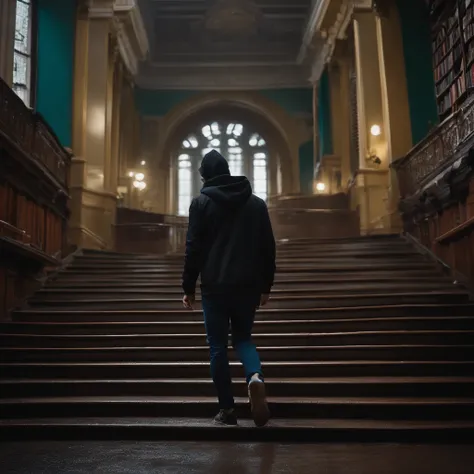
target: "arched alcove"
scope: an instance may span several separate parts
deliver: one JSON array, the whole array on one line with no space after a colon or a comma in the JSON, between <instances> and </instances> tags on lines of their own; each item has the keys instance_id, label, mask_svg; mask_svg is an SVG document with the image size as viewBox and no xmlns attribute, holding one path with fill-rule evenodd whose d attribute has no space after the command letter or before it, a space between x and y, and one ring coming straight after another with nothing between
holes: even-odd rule
<instances>
[{"instance_id":1,"label":"arched alcove","mask_svg":"<svg viewBox=\"0 0 474 474\"><path fill-rule=\"evenodd\" d=\"M252 183L255 193L266 200L268 196L282 192L282 183L286 180L289 187L293 176L291 154L285 139L274 124L261 114L235 103L221 102L200 109L189 115L174 127L166 142L163 153L168 162L165 166L169 169L168 180L168 212L186 215L191 198L199 193L200 181L198 169L204 153L214 148L221 152L229 161L232 175L246 175Z\"/></svg>"}]
</instances>

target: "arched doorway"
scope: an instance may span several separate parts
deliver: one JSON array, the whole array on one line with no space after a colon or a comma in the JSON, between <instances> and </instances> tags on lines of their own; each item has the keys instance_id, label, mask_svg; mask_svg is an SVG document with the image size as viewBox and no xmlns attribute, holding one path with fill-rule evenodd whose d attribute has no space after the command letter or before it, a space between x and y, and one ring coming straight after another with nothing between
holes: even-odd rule
<instances>
[{"instance_id":1,"label":"arched doorway","mask_svg":"<svg viewBox=\"0 0 474 474\"><path fill-rule=\"evenodd\" d=\"M231 174L235 176L246 175L251 182L254 194L267 201L269 190L269 154L266 140L250 125L237 120L221 119L203 121L184 137L176 154L177 168L177 210L179 215L184 216L188 215L189 208L192 198L198 195L202 185L198 170L203 156L213 149L219 152L228 160Z\"/></svg>"}]
</instances>

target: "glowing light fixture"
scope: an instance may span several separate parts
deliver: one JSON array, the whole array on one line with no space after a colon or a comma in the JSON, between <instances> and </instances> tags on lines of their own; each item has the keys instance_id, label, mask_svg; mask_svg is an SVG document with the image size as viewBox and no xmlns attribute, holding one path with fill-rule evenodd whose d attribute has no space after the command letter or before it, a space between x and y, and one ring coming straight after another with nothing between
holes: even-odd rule
<instances>
[{"instance_id":1,"label":"glowing light fixture","mask_svg":"<svg viewBox=\"0 0 474 474\"><path fill-rule=\"evenodd\" d=\"M317 191L322 192L325 190L326 186L324 183L320 182L318 182L316 186Z\"/></svg>"},{"instance_id":2,"label":"glowing light fixture","mask_svg":"<svg viewBox=\"0 0 474 474\"><path fill-rule=\"evenodd\" d=\"M371 126L370 132L372 136L380 136L381 134L381 127L378 125L376 124Z\"/></svg>"},{"instance_id":3,"label":"glowing light fixture","mask_svg":"<svg viewBox=\"0 0 474 474\"><path fill-rule=\"evenodd\" d=\"M134 177L134 172L130 171L132 172L129 172L129 175L128 173L129 177Z\"/></svg>"},{"instance_id":4,"label":"glowing light fixture","mask_svg":"<svg viewBox=\"0 0 474 474\"><path fill-rule=\"evenodd\" d=\"M144 180L145 176L143 173L137 173L135 176L136 180L140 182Z\"/></svg>"},{"instance_id":5,"label":"glowing light fixture","mask_svg":"<svg viewBox=\"0 0 474 474\"><path fill-rule=\"evenodd\" d=\"M146 161L142 160L141 163L142 166L146 165Z\"/></svg>"},{"instance_id":6,"label":"glowing light fixture","mask_svg":"<svg viewBox=\"0 0 474 474\"><path fill-rule=\"evenodd\" d=\"M133 184L134 187L141 191L142 190L146 188L146 183L142 181L134 181Z\"/></svg>"}]
</instances>

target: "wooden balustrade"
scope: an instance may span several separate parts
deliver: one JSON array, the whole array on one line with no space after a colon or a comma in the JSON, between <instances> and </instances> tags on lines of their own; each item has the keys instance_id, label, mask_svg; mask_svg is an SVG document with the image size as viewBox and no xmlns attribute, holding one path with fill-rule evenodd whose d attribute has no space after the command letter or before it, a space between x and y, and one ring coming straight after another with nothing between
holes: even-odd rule
<instances>
[{"instance_id":1,"label":"wooden balustrade","mask_svg":"<svg viewBox=\"0 0 474 474\"><path fill-rule=\"evenodd\" d=\"M470 99L465 105L436 128L406 156L396 161L392 166L396 169L401 196L400 205L405 231L412 235L444 262L459 276L474 280L474 99Z\"/></svg>"},{"instance_id":2,"label":"wooden balustrade","mask_svg":"<svg viewBox=\"0 0 474 474\"><path fill-rule=\"evenodd\" d=\"M360 229L359 216L357 212L346 209L286 209L270 208L269 210L273 228L276 239L280 240L285 239L298 239L302 238L323 239L348 238L360 235Z\"/></svg>"},{"instance_id":3,"label":"wooden balustrade","mask_svg":"<svg viewBox=\"0 0 474 474\"><path fill-rule=\"evenodd\" d=\"M182 217L158 214L137 210L125 208L118 208L117 213L115 231L115 244L117 252L132 253L157 254L175 253L184 251L185 242L187 227L187 219Z\"/></svg>"},{"instance_id":4,"label":"wooden balustrade","mask_svg":"<svg viewBox=\"0 0 474 474\"><path fill-rule=\"evenodd\" d=\"M422 191L424 187L437 178L439 174L455 165L456 161L471 147L474 130L474 97L436 128L410 151L406 156L395 161L391 166L396 170L397 174L401 197L403 199L416 195Z\"/></svg>"},{"instance_id":5,"label":"wooden balustrade","mask_svg":"<svg viewBox=\"0 0 474 474\"><path fill-rule=\"evenodd\" d=\"M59 260L65 251L65 233L68 216L68 178L70 162L70 155L61 145L52 131L40 116L29 110L4 81L0 81L0 319L5 317L8 311L30 292L35 285L35 278L42 269L58 265Z\"/></svg>"}]
</instances>

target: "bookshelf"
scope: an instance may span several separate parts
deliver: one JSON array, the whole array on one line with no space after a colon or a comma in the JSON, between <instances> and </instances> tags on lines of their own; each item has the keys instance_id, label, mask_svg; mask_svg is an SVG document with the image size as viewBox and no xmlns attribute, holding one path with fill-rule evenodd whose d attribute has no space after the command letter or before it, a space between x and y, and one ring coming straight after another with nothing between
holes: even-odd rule
<instances>
[{"instance_id":1,"label":"bookshelf","mask_svg":"<svg viewBox=\"0 0 474 474\"><path fill-rule=\"evenodd\" d=\"M442 121L457 109L470 92L474 90L474 0L428 0L432 29L432 44L435 90L439 116Z\"/></svg>"}]
</instances>

